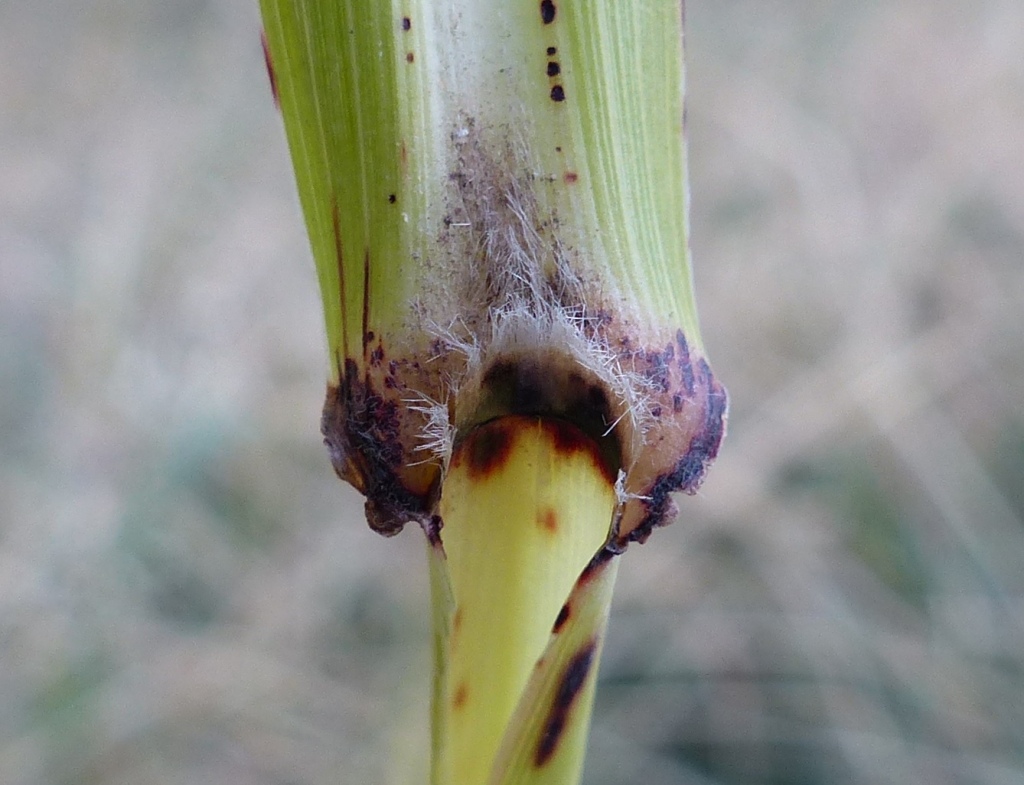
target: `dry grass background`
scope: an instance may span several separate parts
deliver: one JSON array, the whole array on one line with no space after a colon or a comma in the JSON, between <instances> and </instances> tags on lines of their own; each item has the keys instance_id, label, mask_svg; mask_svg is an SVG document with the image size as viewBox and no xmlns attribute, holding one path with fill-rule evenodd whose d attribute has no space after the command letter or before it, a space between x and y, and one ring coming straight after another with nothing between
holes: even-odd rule
<instances>
[{"instance_id":1,"label":"dry grass background","mask_svg":"<svg viewBox=\"0 0 1024 785\"><path fill-rule=\"evenodd\" d=\"M706 341L733 398L730 438L700 497L684 502L681 520L626 556L604 666L586 780L587 784L722 785L1024 783L1024 6L1019 0L866 2L721 0L688 4L694 254ZM8 785L231 783L422 783L428 674L426 580L416 531L387 542L369 533L353 495L333 478L316 432L325 365L317 294L280 129L261 64L255 3L248 0L43 0L0 7L0 780Z\"/></svg>"}]
</instances>

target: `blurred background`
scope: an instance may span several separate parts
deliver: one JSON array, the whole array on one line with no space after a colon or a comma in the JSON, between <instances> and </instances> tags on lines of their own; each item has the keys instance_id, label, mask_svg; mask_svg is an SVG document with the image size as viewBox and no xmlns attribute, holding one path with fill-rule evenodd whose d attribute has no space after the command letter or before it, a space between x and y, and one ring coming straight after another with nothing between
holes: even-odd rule
<instances>
[{"instance_id":1,"label":"blurred background","mask_svg":"<svg viewBox=\"0 0 1024 785\"><path fill-rule=\"evenodd\" d=\"M733 400L729 439L700 496L683 500L680 520L625 556L602 672L586 780L591 785L1024 784L1024 5L1017 0L893 0L889 2L691 0L687 9L695 272L707 346ZM326 369L319 300L279 121L268 92L255 0L43 0L0 4L0 782L10 785L422 783L427 746L428 624L422 537L414 528L388 542L368 532L356 496L333 477L317 429Z\"/></svg>"}]
</instances>

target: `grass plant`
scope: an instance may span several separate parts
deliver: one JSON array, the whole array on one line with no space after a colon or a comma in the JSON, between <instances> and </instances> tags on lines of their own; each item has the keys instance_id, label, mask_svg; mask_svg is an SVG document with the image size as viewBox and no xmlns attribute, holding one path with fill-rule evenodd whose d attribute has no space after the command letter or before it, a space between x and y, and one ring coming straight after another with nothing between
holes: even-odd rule
<instances>
[{"instance_id":1,"label":"grass plant","mask_svg":"<svg viewBox=\"0 0 1024 785\"><path fill-rule=\"evenodd\" d=\"M336 472L366 496L366 516L373 530L392 536L410 521L423 527L430 551L435 633L432 780L436 785L578 782L600 652L619 553L675 517L674 491L696 492L725 432L726 396L704 357L692 294L683 113L683 11L675 0L640 3L345 3L264 0L267 61L285 123L323 298L331 365L322 429Z\"/></svg>"}]
</instances>

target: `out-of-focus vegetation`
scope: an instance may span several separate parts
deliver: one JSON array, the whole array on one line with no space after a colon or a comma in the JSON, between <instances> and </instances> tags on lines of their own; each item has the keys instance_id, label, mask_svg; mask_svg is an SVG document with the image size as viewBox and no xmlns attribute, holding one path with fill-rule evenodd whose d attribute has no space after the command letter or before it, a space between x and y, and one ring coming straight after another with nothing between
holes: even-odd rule
<instances>
[{"instance_id":1,"label":"out-of-focus vegetation","mask_svg":"<svg viewBox=\"0 0 1024 785\"><path fill-rule=\"evenodd\" d=\"M688 3L693 242L705 341L733 399L730 437L700 497L683 500L681 520L629 553L622 564L585 780L589 785L1011 783L1024 781L1024 160L1024 6L1014 0L779 3ZM318 298L282 135L263 72L255 4L236 0L179 3L45 0L0 6L0 782L13 785L223 783L419 783L426 755L429 666L425 567L417 531L386 542L367 531L357 499L333 476L316 432L325 373Z\"/></svg>"}]
</instances>

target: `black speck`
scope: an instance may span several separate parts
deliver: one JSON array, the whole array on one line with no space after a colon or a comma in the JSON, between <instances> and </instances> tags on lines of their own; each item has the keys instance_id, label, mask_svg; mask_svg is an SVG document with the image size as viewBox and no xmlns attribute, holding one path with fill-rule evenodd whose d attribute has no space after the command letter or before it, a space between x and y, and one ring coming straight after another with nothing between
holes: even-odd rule
<instances>
[{"instance_id":1,"label":"black speck","mask_svg":"<svg viewBox=\"0 0 1024 785\"><path fill-rule=\"evenodd\" d=\"M552 61L547 63L547 75L550 77L554 77L559 75L560 71L560 65L556 62Z\"/></svg>"},{"instance_id":2,"label":"black speck","mask_svg":"<svg viewBox=\"0 0 1024 785\"><path fill-rule=\"evenodd\" d=\"M550 24L554 21L556 13L556 7L552 0L543 0L540 4L541 17L544 24Z\"/></svg>"},{"instance_id":3,"label":"black speck","mask_svg":"<svg viewBox=\"0 0 1024 785\"><path fill-rule=\"evenodd\" d=\"M388 201L391 205L392 204L396 203L396 195L393 193L388 195Z\"/></svg>"},{"instance_id":4,"label":"black speck","mask_svg":"<svg viewBox=\"0 0 1024 785\"><path fill-rule=\"evenodd\" d=\"M411 28L411 21L409 17L403 17L401 22L402 30L405 31L409 31Z\"/></svg>"},{"instance_id":5,"label":"black speck","mask_svg":"<svg viewBox=\"0 0 1024 785\"><path fill-rule=\"evenodd\" d=\"M547 47L546 52L548 56L554 56L557 52L557 48L552 46L553 47Z\"/></svg>"},{"instance_id":6,"label":"black speck","mask_svg":"<svg viewBox=\"0 0 1024 785\"><path fill-rule=\"evenodd\" d=\"M565 100L565 94L562 85L556 85L551 88L550 95L551 99L556 102L561 102Z\"/></svg>"}]
</instances>

